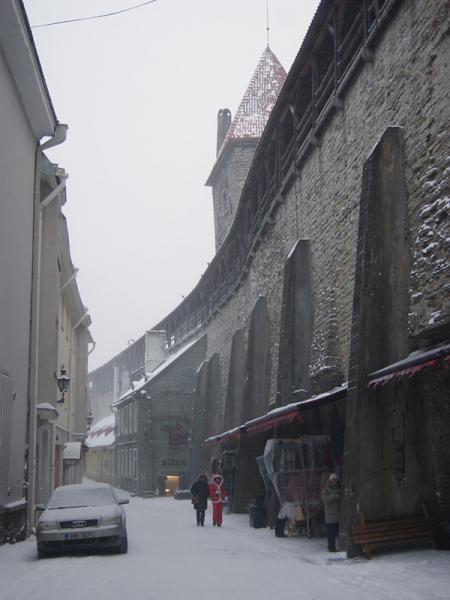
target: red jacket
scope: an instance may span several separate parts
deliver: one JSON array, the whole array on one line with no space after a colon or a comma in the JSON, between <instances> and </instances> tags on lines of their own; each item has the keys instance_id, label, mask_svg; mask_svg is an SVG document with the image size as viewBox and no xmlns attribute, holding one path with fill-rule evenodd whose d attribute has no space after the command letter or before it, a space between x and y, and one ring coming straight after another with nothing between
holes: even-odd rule
<instances>
[{"instance_id":1,"label":"red jacket","mask_svg":"<svg viewBox=\"0 0 450 600\"><path fill-rule=\"evenodd\" d=\"M209 487L210 493L210 497L213 504L220 503L224 503L228 497L228 493L224 485L223 481L223 477L220 475L214 475L211 482Z\"/></svg>"}]
</instances>

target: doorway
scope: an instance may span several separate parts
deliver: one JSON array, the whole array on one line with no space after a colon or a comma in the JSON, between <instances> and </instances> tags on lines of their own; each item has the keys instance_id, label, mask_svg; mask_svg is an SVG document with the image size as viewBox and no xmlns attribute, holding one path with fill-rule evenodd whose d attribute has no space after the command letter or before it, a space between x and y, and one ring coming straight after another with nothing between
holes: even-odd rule
<instances>
[{"instance_id":1,"label":"doorway","mask_svg":"<svg viewBox=\"0 0 450 600\"><path fill-rule=\"evenodd\" d=\"M181 489L181 483L182 475L165 475L164 488L164 495L168 496L172 496L175 492Z\"/></svg>"}]
</instances>

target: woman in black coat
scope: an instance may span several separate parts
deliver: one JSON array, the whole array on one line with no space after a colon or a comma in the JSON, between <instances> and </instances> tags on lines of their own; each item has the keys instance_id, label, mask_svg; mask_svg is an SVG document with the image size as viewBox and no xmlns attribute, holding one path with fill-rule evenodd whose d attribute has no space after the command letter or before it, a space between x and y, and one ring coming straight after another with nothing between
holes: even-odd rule
<instances>
[{"instance_id":1,"label":"woman in black coat","mask_svg":"<svg viewBox=\"0 0 450 600\"><path fill-rule=\"evenodd\" d=\"M202 473L194 483L191 488L192 502L196 511L197 525L200 526L204 526L205 514L207 507L207 501L209 497L209 486L207 476Z\"/></svg>"}]
</instances>

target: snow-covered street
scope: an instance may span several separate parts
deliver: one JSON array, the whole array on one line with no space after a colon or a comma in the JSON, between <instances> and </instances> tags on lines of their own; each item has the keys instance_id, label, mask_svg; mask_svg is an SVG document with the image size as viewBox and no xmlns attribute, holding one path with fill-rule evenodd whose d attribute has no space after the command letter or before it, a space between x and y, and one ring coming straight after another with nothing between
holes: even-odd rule
<instances>
[{"instance_id":1,"label":"snow-covered street","mask_svg":"<svg viewBox=\"0 0 450 600\"><path fill-rule=\"evenodd\" d=\"M127 508L129 551L127 555L104 554L66 556L37 560L34 539L11 546L0 547L0 600L73 600L77 599L110 600L174 600L178 598L189 600L228 600L236 598L248 600L271 600L275 598L311 600L344 600L388 599L403 600L448 599L450 595L450 551L419 550L378 555L369 562L364 559L346 560L343 552L332 555L325 551L326 540L309 540L302 538L276 538L270 529L250 529L247 515L224 515L224 526L220 529L211 526L211 509L207 513L207 526L200 528L195 525L195 514L189 501L176 501L171 498L142 499L133 497Z\"/></svg>"}]
</instances>

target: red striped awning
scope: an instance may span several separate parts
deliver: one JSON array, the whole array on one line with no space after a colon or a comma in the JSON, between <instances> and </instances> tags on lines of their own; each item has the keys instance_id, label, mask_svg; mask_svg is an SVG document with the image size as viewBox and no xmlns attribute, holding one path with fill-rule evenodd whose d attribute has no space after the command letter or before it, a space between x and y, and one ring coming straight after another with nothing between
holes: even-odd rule
<instances>
[{"instance_id":1,"label":"red striped awning","mask_svg":"<svg viewBox=\"0 0 450 600\"><path fill-rule=\"evenodd\" d=\"M380 370L369 374L369 380L368 387L375 389L388 383L397 381L405 377L410 378L427 369L442 367L450 368L450 345L442 346L441 347L413 354L406 358Z\"/></svg>"},{"instance_id":2,"label":"red striped awning","mask_svg":"<svg viewBox=\"0 0 450 600\"><path fill-rule=\"evenodd\" d=\"M337 400L346 396L347 390L347 383L312 397L311 398L275 409L261 416L246 422L236 428L208 438L203 442L203 446L217 445L235 440L239 440L242 435L252 435L268 431L279 425L291 423L296 421L300 423L304 421L301 410L313 408L326 402Z\"/></svg>"},{"instance_id":3,"label":"red striped awning","mask_svg":"<svg viewBox=\"0 0 450 600\"><path fill-rule=\"evenodd\" d=\"M270 413L261 417L248 422L245 425L245 434L255 434L269 430L279 425L291 423L295 421L302 422L304 420L297 407L294 409L279 414L275 414L270 415Z\"/></svg>"},{"instance_id":4,"label":"red striped awning","mask_svg":"<svg viewBox=\"0 0 450 600\"><path fill-rule=\"evenodd\" d=\"M208 438L203 442L203 446L207 447L208 446L217 445L221 444L225 442L238 440L241 435L241 427L239 427L216 436L212 436Z\"/></svg>"},{"instance_id":5,"label":"red striped awning","mask_svg":"<svg viewBox=\"0 0 450 600\"><path fill-rule=\"evenodd\" d=\"M240 439L241 435L251 435L270 430L275 427L282 424L291 423L295 421L303 422L303 418L300 413L297 405L284 409L275 410L274 413L269 413L245 423L239 427L216 436L211 436L204 441L203 446L218 445L227 442Z\"/></svg>"}]
</instances>

